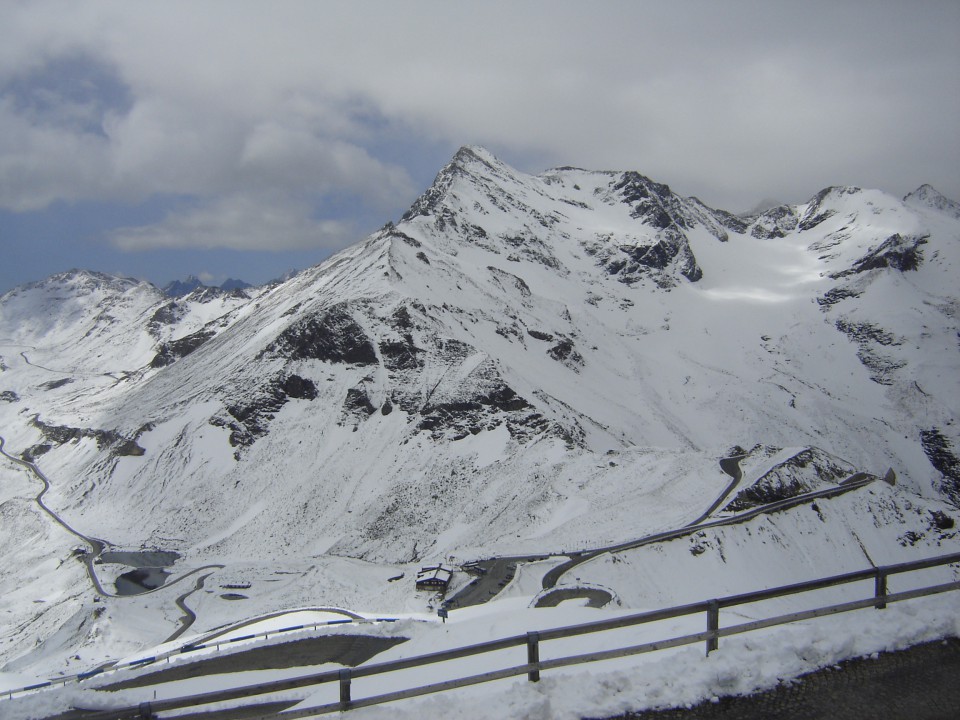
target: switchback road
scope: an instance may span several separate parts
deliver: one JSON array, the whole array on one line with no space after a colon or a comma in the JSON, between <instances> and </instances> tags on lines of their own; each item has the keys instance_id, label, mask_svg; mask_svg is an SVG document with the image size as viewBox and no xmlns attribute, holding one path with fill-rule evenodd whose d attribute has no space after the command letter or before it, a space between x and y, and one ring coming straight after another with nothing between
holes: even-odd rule
<instances>
[{"instance_id":1,"label":"switchback road","mask_svg":"<svg viewBox=\"0 0 960 720\"><path fill-rule=\"evenodd\" d=\"M17 464L28 469L41 481L43 488L34 499L38 506L53 520L67 531L89 546L90 551L83 554L82 559L88 576L96 593L103 597L125 597L108 591L103 587L95 570L95 561L110 543L102 539L85 535L75 529L44 503L43 497L51 487L48 479L35 463L21 459L6 452L4 438L0 435L0 455ZM180 626L167 640L176 639L192 626L197 616L184 604L185 598L202 587L209 573L198 580L194 588L176 599L176 604L184 614L180 620ZM196 568L185 573L156 588L128 597L136 597L160 591L204 570L213 569L222 569L224 565L212 564Z\"/></svg>"},{"instance_id":2,"label":"switchback road","mask_svg":"<svg viewBox=\"0 0 960 720\"><path fill-rule=\"evenodd\" d=\"M574 567L602 554L637 548L652 543L675 539L706 529L742 523L762 514L770 514L806 503L819 498L834 497L869 485L878 478L860 472L836 486L803 494L751 509L742 513L714 521L688 525L682 528L658 533L639 539L591 551L551 570L544 576L543 583L544 590L556 585L562 575Z\"/></svg>"},{"instance_id":3,"label":"switchback road","mask_svg":"<svg viewBox=\"0 0 960 720\"><path fill-rule=\"evenodd\" d=\"M562 576L577 566L603 554L622 551L689 535L700 530L741 523L763 514L770 514L806 503L820 498L833 497L864 487L876 480L875 476L859 472L843 480L838 485L760 506L736 515L708 522L703 522L719 509L742 480L742 472L739 466L742 455L720 459L720 464L723 471L732 477L731 481L705 512L684 527L657 533L626 542L574 553L546 554L492 558L475 563L481 576L444 603L450 610L484 603L494 598L514 577L518 564L533 562L559 556L568 556L568 560L548 571L541 580L544 590L554 589ZM885 480L892 482L892 471Z\"/></svg>"},{"instance_id":4,"label":"switchback road","mask_svg":"<svg viewBox=\"0 0 960 720\"><path fill-rule=\"evenodd\" d=\"M576 557L572 557L569 561L550 570L543 578L542 587L548 589L555 587L560 578L570 570L579 565L599 555L620 550L629 549L654 542L680 536L692 532L691 528L705 527L701 523L720 507L726 499L739 484L742 478L742 472L739 466L739 461L744 455L739 455L720 459L721 470L731 476L732 480L707 510L694 520L682 528L658 533L636 540L583 552Z\"/></svg>"},{"instance_id":5,"label":"switchback road","mask_svg":"<svg viewBox=\"0 0 960 720\"><path fill-rule=\"evenodd\" d=\"M514 578L518 564L540 561L557 555L538 555L498 557L480 561L474 564L481 576L444 603L450 609L462 608L487 602L497 595ZM697 524L711 515L725 500L738 485L742 477L739 465L741 455L721 459L720 464L723 471L731 476L732 480L706 511L690 524ZM568 561L550 570L543 579L543 588L548 589L554 587L560 576L575 566L612 548L624 549L619 545L576 553L562 553L558 555L569 557ZM644 542L645 538L634 542Z\"/></svg>"},{"instance_id":6,"label":"switchback road","mask_svg":"<svg viewBox=\"0 0 960 720\"><path fill-rule=\"evenodd\" d=\"M11 455L4 449L5 439L0 435L0 453L9 460L30 470L41 481L43 488L35 498L37 505L58 524L70 533L81 540L90 547L90 551L84 555L83 560L89 577L97 593L104 596L112 595L104 590L94 570L93 561L106 547L108 543L102 539L86 536L72 527L44 503L43 497L50 488L50 482L36 464Z\"/></svg>"}]
</instances>

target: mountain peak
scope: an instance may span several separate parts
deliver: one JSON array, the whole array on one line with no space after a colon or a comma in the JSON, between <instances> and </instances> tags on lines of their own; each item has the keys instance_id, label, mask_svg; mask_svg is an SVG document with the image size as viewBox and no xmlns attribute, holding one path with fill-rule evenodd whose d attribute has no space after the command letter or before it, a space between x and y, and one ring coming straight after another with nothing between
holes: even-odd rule
<instances>
[{"instance_id":1,"label":"mountain peak","mask_svg":"<svg viewBox=\"0 0 960 720\"><path fill-rule=\"evenodd\" d=\"M141 281L131 278L112 275L106 273L75 268L70 270L55 274L39 282L27 284L27 288L61 286L70 288L78 292L86 294L98 288L109 288L121 292L141 284Z\"/></svg>"},{"instance_id":2,"label":"mountain peak","mask_svg":"<svg viewBox=\"0 0 960 720\"><path fill-rule=\"evenodd\" d=\"M923 184L903 198L904 202L912 205L930 208L947 214L955 218L960 218L960 204L946 197L929 184Z\"/></svg>"},{"instance_id":3,"label":"mountain peak","mask_svg":"<svg viewBox=\"0 0 960 720\"><path fill-rule=\"evenodd\" d=\"M452 159L452 163L460 165L464 165L478 162L489 165L492 164L500 164L500 160L484 147L477 145L464 145L459 148Z\"/></svg>"},{"instance_id":4,"label":"mountain peak","mask_svg":"<svg viewBox=\"0 0 960 720\"><path fill-rule=\"evenodd\" d=\"M195 275L190 275L183 281L175 280L169 283L163 288L163 292L170 297L181 297L201 287L204 287L204 283Z\"/></svg>"},{"instance_id":5,"label":"mountain peak","mask_svg":"<svg viewBox=\"0 0 960 720\"><path fill-rule=\"evenodd\" d=\"M441 169L431 185L414 203L402 217L401 221L408 221L416 217L432 214L450 190L456 178L473 178L486 177L501 178L511 175L511 170L491 153L484 148L474 145L464 145L455 153L450 162Z\"/></svg>"}]
</instances>

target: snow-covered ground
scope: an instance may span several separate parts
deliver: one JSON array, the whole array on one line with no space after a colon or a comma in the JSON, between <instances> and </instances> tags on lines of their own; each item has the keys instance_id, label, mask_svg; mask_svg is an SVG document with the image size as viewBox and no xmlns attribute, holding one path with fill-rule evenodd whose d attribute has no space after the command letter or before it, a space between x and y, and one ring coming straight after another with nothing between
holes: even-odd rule
<instances>
[{"instance_id":1,"label":"snow-covered ground","mask_svg":"<svg viewBox=\"0 0 960 720\"><path fill-rule=\"evenodd\" d=\"M881 611L872 608L721 639L720 649L706 657L702 643L658 652L545 671L539 683L529 683L524 676L353 711L351 716L412 718L438 712L479 719L515 717L570 718L611 715L630 710L690 704L725 695L754 692L843 659L894 650L960 633L960 595L953 593L894 604ZM491 640L626 615L628 611L594 610L567 603L557 608L529 609L529 597L516 597L453 612L445 625L427 616L380 624L327 628L326 633L354 633L411 638L370 660L377 663L475 644ZM315 673L340 667L329 665L217 675L104 694L92 688L155 670L156 666L112 672L81 684L17 695L4 702L4 717L11 719L38 717L77 705L85 707L115 707ZM356 699L525 664L526 648L521 646L454 661L353 680L352 693ZM703 631L703 615L542 643L539 656L545 660L669 638ZM336 682L316 688L256 697L256 701L303 699L296 709L338 702ZM764 616L771 608L725 611L721 616L721 627ZM232 646L231 653L256 644L290 642L277 635ZM265 633L278 629L273 621L247 629ZM2 675L7 687L25 680L22 676ZM173 655L171 662L185 662L195 658ZM871 589L866 587L857 597L869 597Z\"/></svg>"},{"instance_id":2,"label":"snow-covered ground","mask_svg":"<svg viewBox=\"0 0 960 720\"><path fill-rule=\"evenodd\" d=\"M547 618L554 610L516 610L539 592L538 581L568 553L594 550L688 525L706 514L731 483L718 460L741 452L742 481L705 521L731 516L763 500L832 488L847 475L897 473L895 487L880 482L736 525L698 531L674 540L595 557L559 580L610 588L624 612L958 550L960 367L958 360L960 227L955 204L923 188L902 201L875 191L829 187L803 204L772 209L758 217L736 219L634 173L557 169L535 176L520 174L480 148L464 148L404 217L326 262L278 285L237 294L196 294L172 300L145 283L82 272L66 273L0 297L0 434L10 455L31 456L52 484L42 501L79 535L56 522L34 502L42 482L22 466L0 460L0 671L39 678L70 675L159 647L183 626L179 598L197 617L180 642L281 610L330 607L371 615L408 616L435 611L436 599L412 591L416 570L428 562L460 563L494 556L545 555L551 560L523 566L486 611L505 618ZM121 550L160 549L180 554L164 587L133 597L113 597L112 582L124 567L92 565L107 593L97 593L85 574L85 535ZM469 580L457 572L453 593Z\"/></svg>"}]
</instances>

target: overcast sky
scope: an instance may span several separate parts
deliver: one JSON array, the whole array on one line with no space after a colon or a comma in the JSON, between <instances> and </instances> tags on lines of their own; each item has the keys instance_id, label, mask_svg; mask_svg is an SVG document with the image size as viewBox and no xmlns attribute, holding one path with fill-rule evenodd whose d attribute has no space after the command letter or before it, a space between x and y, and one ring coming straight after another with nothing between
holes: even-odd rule
<instances>
[{"instance_id":1,"label":"overcast sky","mask_svg":"<svg viewBox=\"0 0 960 720\"><path fill-rule=\"evenodd\" d=\"M423 2L213 2L0 1L0 291L74 267L131 275L160 284L195 273L214 285L231 276L262 283L290 268L309 266L401 215L461 144L483 144L506 162L529 173L564 164L594 169L634 169L723 210L743 211L768 198L798 203L833 183L878 188L901 196L925 182L960 200L960 1L783 2Z\"/></svg>"}]
</instances>

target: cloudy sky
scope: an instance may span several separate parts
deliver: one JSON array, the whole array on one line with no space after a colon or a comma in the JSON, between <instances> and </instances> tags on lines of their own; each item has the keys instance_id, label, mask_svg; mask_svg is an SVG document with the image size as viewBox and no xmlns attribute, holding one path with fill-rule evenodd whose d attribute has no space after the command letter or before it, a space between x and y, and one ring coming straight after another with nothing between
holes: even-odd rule
<instances>
[{"instance_id":1,"label":"cloudy sky","mask_svg":"<svg viewBox=\"0 0 960 720\"><path fill-rule=\"evenodd\" d=\"M634 169L716 207L743 212L767 198L800 203L828 184L852 184L902 195L925 182L960 200L960 4L956 0L788 2L761 1L489 2L319 2L267 1L63 2L0 0L0 291L74 267L131 275L160 284L193 273L214 285L231 276L262 283L290 268L309 266L401 215L461 144L481 144L522 171L537 172L559 164L601 169Z\"/></svg>"}]
</instances>

